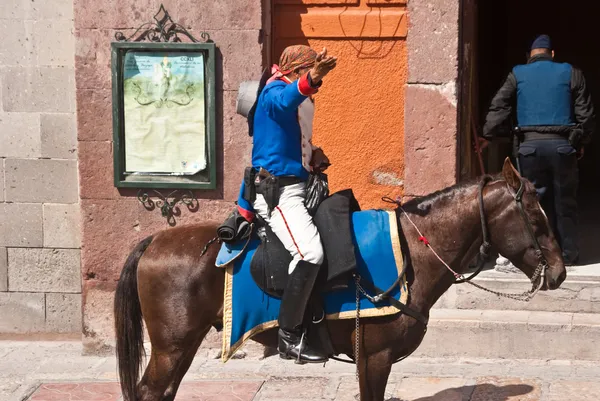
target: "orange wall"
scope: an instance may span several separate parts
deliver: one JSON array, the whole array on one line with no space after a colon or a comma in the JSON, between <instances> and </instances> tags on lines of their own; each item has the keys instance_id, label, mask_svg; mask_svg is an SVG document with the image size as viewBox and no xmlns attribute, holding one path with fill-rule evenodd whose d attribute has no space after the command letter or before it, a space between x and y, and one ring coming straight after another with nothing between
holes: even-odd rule
<instances>
[{"instance_id":1,"label":"orange wall","mask_svg":"<svg viewBox=\"0 0 600 401\"><path fill-rule=\"evenodd\" d=\"M317 50L327 47L329 53L338 56L338 66L325 80L323 87L316 96L316 112L314 132L314 143L324 149L332 164L328 171L330 184L332 191L351 187L363 208L384 207L385 203L380 200L382 196L396 196L402 192L401 181L404 175L404 89L407 79L407 55L405 38L407 27L405 5L400 2L381 0L275 0L273 18L274 32L273 60L277 60L284 47L293 44L308 44ZM373 6L385 2L385 7Z\"/></svg>"}]
</instances>

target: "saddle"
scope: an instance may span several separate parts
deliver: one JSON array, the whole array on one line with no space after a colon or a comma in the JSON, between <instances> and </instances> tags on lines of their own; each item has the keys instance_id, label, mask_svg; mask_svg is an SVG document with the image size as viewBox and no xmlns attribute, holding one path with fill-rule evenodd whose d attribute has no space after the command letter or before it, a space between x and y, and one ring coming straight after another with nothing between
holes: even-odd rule
<instances>
[{"instance_id":1,"label":"saddle","mask_svg":"<svg viewBox=\"0 0 600 401\"><path fill-rule=\"evenodd\" d=\"M352 232L352 213L360 211L360 207L351 190L347 189L331 195L320 204L313 218L319 232L324 249L325 257L307 309L305 327L308 327L309 342L320 347L330 355L333 351L328 330L325 324L325 314L322 297L326 293L347 289L353 273L358 269ZM287 284L289 265L292 259L289 252L264 220L258 215L249 230L243 218L237 216L235 210L218 230L219 236L222 233L227 235L223 240L230 255L226 260L230 263L242 255L251 241L260 241L250 263L250 273L257 286L268 295L280 299Z\"/></svg>"},{"instance_id":2,"label":"saddle","mask_svg":"<svg viewBox=\"0 0 600 401\"><path fill-rule=\"evenodd\" d=\"M325 256L315 288L321 293L346 289L352 272L356 270L357 265L354 244L352 237L352 213L360 211L360 207L350 188L336 193L325 199L319 206L313 218L320 235L324 250ZM217 230L218 237L227 244L227 249L231 255L227 260L228 264L241 255L251 240L259 240L260 244L253 256L251 264L251 272L254 280L259 287L271 296L280 297L287 283L288 270L292 257L279 239L273 232L267 223L258 215L251 225L240 215L238 211L234 210Z\"/></svg>"}]
</instances>

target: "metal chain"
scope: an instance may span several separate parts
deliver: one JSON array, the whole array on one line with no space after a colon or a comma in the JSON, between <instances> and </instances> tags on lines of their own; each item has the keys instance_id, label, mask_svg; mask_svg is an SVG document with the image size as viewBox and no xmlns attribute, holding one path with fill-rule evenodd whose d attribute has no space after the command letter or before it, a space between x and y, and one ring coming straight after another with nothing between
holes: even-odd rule
<instances>
[{"instance_id":1,"label":"metal chain","mask_svg":"<svg viewBox=\"0 0 600 401\"><path fill-rule=\"evenodd\" d=\"M354 275L356 287L356 308L355 331L355 359L356 369L355 376L357 381L359 381L359 361L360 341L359 343L360 337L360 299L359 290L366 294L362 288L359 283L360 281L360 276L356 274Z\"/></svg>"},{"instance_id":2,"label":"metal chain","mask_svg":"<svg viewBox=\"0 0 600 401\"><path fill-rule=\"evenodd\" d=\"M520 294L504 293L489 289L471 281L467 281L465 282L475 287L498 296L515 300L525 302L531 301L540 289L544 282L545 270L549 267L545 261L540 261L535 271L531 278L532 285L532 289L528 291L524 292ZM536 281L541 277L539 284L536 286Z\"/></svg>"},{"instance_id":3,"label":"metal chain","mask_svg":"<svg viewBox=\"0 0 600 401\"><path fill-rule=\"evenodd\" d=\"M410 217L399 204L398 207L419 234L419 240L423 242L442 264L454 275L456 280L459 281L465 282L475 287L498 296L525 302L529 302L537 293L543 284L543 277L537 288L535 283L541 275L545 277L545 271L548 267L548 265L541 253L537 254L539 262L535 271L531 278L532 286L531 290L518 294L503 293L488 289L480 285L465 279L464 275L460 274L455 271L438 255ZM373 301L363 290L361 291L372 301Z\"/></svg>"}]
</instances>

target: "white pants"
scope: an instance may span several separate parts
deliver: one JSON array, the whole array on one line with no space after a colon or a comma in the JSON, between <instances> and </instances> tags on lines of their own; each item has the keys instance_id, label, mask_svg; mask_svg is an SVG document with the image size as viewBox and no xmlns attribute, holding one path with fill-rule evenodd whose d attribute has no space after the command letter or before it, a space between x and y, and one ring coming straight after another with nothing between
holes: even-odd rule
<instances>
[{"instance_id":1,"label":"white pants","mask_svg":"<svg viewBox=\"0 0 600 401\"><path fill-rule=\"evenodd\" d=\"M293 271L300 260L320 265L323 261L324 254L318 231L304 204L306 193L305 187L306 183L304 182L287 186L280 189L280 197L279 204L268 217L268 207L263 195L257 194L253 207L256 211L267 223L293 257L289 267L289 274Z\"/></svg>"}]
</instances>

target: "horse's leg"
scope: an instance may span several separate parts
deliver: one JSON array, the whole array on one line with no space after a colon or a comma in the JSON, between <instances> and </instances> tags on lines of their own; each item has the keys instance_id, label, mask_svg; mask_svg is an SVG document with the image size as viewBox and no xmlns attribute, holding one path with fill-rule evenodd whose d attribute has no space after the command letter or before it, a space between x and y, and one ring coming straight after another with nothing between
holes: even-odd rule
<instances>
[{"instance_id":1,"label":"horse's leg","mask_svg":"<svg viewBox=\"0 0 600 401\"><path fill-rule=\"evenodd\" d=\"M210 331L210 325L205 331L201 333L196 344L188 349L182 357L171 383L168 387L163 396L161 401L173 401L183 378L184 377L193 361L197 351L207 333Z\"/></svg>"},{"instance_id":2,"label":"horse's leg","mask_svg":"<svg viewBox=\"0 0 600 401\"><path fill-rule=\"evenodd\" d=\"M184 376L187 372L201 343L211 327L210 321L214 320L214 316L209 319L201 319L198 326L194 325L187 330L155 330L149 326L149 333L152 345L151 357L144 374L138 386L138 393L139 401L172 401ZM175 323L169 327L176 327Z\"/></svg>"},{"instance_id":3,"label":"horse's leg","mask_svg":"<svg viewBox=\"0 0 600 401\"><path fill-rule=\"evenodd\" d=\"M390 357L390 352L386 351L382 351L376 354L361 356L359 359L359 375L360 401L384 401L386 387L392 365Z\"/></svg>"},{"instance_id":4,"label":"horse's leg","mask_svg":"<svg viewBox=\"0 0 600 401\"><path fill-rule=\"evenodd\" d=\"M175 350L166 353L156 350L153 346L151 354L150 360L142 378L138 385L136 401L162 401L163 395L173 379L177 370L178 364L185 351Z\"/></svg>"},{"instance_id":5,"label":"horse's leg","mask_svg":"<svg viewBox=\"0 0 600 401\"><path fill-rule=\"evenodd\" d=\"M197 350L213 323L217 322L223 305L224 271L214 267L217 248L211 248L203 259L186 258L181 256L182 252L178 247L192 253L201 248L199 244L181 246L181 243L164 243L164 238L158 237L140 261L138 273L138 283L141 308L152 346L152 352L149 364L138 387L138 401L166 401L174 399L179 385L193 360ZM190 232L182 241L193 236ZM179 251L178 259L171 257Z\"/></svg>"}]
</instances>

